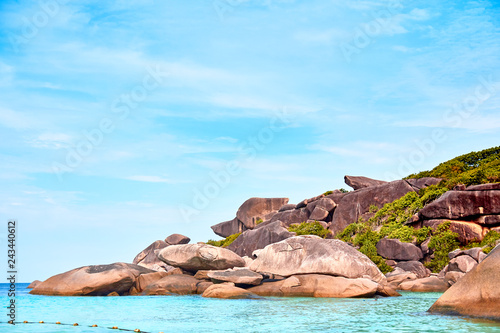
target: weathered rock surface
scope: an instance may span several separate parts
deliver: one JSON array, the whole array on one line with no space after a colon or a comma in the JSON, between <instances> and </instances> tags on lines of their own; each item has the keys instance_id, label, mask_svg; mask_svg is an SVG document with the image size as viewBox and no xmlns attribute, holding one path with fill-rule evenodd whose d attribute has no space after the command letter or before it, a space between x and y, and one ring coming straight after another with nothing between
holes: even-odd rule
<instances>
[{"instance_id":1,"label":"weathered rock surface","mask_svg":"<svg viewBox=\"0 0 500 333\"><path fill-rule=\"evenodd\" d=\"M473 185L466 188L467 191L485 191L496 190L500 190L500 183L491 183L487 184Z\"/></svg>"},{"instance_id":2,"label":"weathered rock surface","mask_svg":"<svg viewBox=\"0 0 500 333\"><path fill-rule=\"evenodd\" d=\"M162 278L146 286L143 292L146 295L181 295L196 294L197 292L198 285L201 281L194 278L194 277L186 275L170 275Z\"/></svg>"},{"instance_id":3,"label":"weathered rock surface","mask_svg":"<svg viewBox=\"0 0 500 333\"><path fill-rule=\"evenodd\" d=\"M209 271L206 275L211 279L216 281L213 282L231 282L237 285L259 285L263 279L263 276L248 269L235 269L237 270L215 271Z\"/></svg>"},{"instance_id":4,"label":"weathered rock surface","mask_svg":"<svg viewBox=\"0 0 500 333\"><path fill-rule=\"evenodd\" d=\"M248 230L244 232L226 248L241 256L246 256L251 257L253 252L258 249L262 249L267 245L278 242L291 237L295 236L295 233L290 232L282 226L282 221L277 221L253 230Z\"/></svg>"},{"instance_id":5,"label":"weathered rock surface","mask_svg":"<svg viewBox=\"0 0 500 333\"><path fill-rule=\"evenodd\" d=\"M483 225L491 226L500 224L500 215L483 215L485 216L480 216L478 217L473 219L473 222Z\"/></svg>"},{"instance_id":6,"label":"weathered rock surface","mask_svg":"<svg viewBox=\"0 0 500 333\"><path fill-rule=\"evenodd\" d=\"M211 227L214 233L222 237L227 237L234 234L242 232L248 229L243 225L243 223L236 218L233 219L233 220L222 222L212 226Z\"/></svg>"},{"instance_id":7,"label":"weathered rock surface","mask_svg":"<svg viewBox=\"0 0 500 333\"><path fill-rule=\"evenodd\" d=\"M367 277L376 282L385 282L386 278L369 258L349 245L339 240L329 239L325 239L315 236L295 236L274 244L266 246L259 254L257 258L250 267L251 270L265 274L273 274L283 276L289 276L299 274L322 274L347 277L348 278L358 278Z\"/></svg>"},{"instance_id":8,"label":"weathered rock surface","mask_svg":"<svg viewBox=\"0 0 500 333\"><path fill-rule=\"evenodd\" d=\"M330 213L331 212L337 207L337 205L334 200L328 197L324 197L316 201L309 203L306 207L308 211L312 214L315 208L321 208L326 211ZM310 217L310 219L314 219L316 218Z\"/></svg>"},{"instance_id":9,"label":"weathered rock surface","mask_svg":"<svg viewBox=\"0 0 500 333\"><path fill-rule=\"evenodd\" d=\"M363 218L369 211L371 205L382 207L384 204L389 203L403 196L410 191L414 191L413 187L409 185L407 181L401 180L397 180L386 184L365 188L348 193L339 200L341 201L335 201L338 205L333 214L331 229L335 234L341 231L350 224L358 221L359 218Z\"/></svg>"},{"instance_id":10,"label":"weathered rock surface","mask_svg":"<svg viewBox=\"0 0 500 333\"><path fill-rule=\"evenodd\" d=\"M248 290L258 295L263 296L292 297L325 297L340 298L363 297L373 297L378 289L379 285L371 280L363 278L353 279L349 279L342 277L336 277L327 275L313 274L295 275L290 277L285 280L273 282L265 283L259 286L250 288Z\"/></svg>"},{"instance_id":11,"label":"weathered rock surface","mask_svg":"<svg viewBox=\"0 0 500 333\"><path fill-rule=\"evenodd\" d=\"M387 282L390 287L397 290L398 289L400 284L407 281L412 281L417 279L417 278L416 274L408 272L402 270L397 268L393 273L389 273L394 275L391 275L387 274Z\"/></svg>"},{"instance_id":12,"label":"weathered rock surface","mask_svg":"<svg viewBox=\"0 0 500 333\"><path fill-rule=\"evenodd\" d=\"M309 217L310 220L324 221L328 216L330 212L321 207L317 206L312 212L310 216Z\"/></svg>"},{"instance_id":13,"label":"weathered rock surface","mask_svg":"<svg viewBox=\"0 0 500 333\"><path fill-rule=\"evenodd\" d=\"M418 214L424 219L452 219L456 220L471 217L478 215L489 215L500 214L500 191L448 191L439 198L429 204L422 209Z\"/></svg>"},{"instance_id":14,"label":"weathered rock surface","mask_svg":"<svg viewBox=\"0 0 500 333\"><path fill-rule=\"evenodd\" d=\"M168 245L172 245L187 244L190 242L190 238L186 236L179 234L172 234L165 239L165 241Z\"/></svg>"},{"instance_id":15,"label":"weathered rock surface","mask_svg":"<svg viewBox=\"0 0 500 333\"><path fill-rule=\"evenodd\" d=\"M195 272L199 270L222 270L235 267L245 267L245 261L239 256L230 250L205 244L185 244L183 245L175 245L169 246L161 250L158 254L158 258L169 265L176 267L179 267L187 271Z\"/></svg>"},{"instance_id":16,"label":"weathered rock surface","mask_svg":"<svg viewBox=\"0 0 500 333\"><path fill-rule=\"evenodd\" d=\"M37 286L43 282L39 280L36 280L34 281L28 285L27 289L33 289Z\"/></svg>"},{"instance_id":17,"label":"weathered rock surface","mask_svg":"<svg viewBox=\"0 0 500 333\"><path fill-rule=\"evenodd\" d=\"M30 294L41 295L68 296L105 296L113 292L116 292L121 295L128 293L137 278L142 274L153 273L153 271L138 265L122 263L116 263L107 265L84 266L49 278L31 290Z\"/></svg>"},{"instance_id":18,"label":"weathered rock surface","mask_svg":"<svg viewBox=\"0 0 500 333\"><path fill-rule=\"evenodd\" d=\"M350 176L346 175L344 178L345 183L349 186L355 190L386 184L387 182L385 181L377 180L366 177L360 176Z\"/></svg>"},{"instance_id":19,"label":"weathered rock surface","mask_svg":"<svg viewBox=\"0 0 500 333\"><path fill-rule=\"evenodd\" d=\"M250 291L237 287L231 284L215 284L207 288L201 297L211 298L232 299L246 299L259 298L259 296L255 294Z\"/></svg>"},{"instance_id":20,"label":"weathered rock surface","mask_svg":"<svg viewBox=\"0 0 500 333\"><path fill-rule=\"evenodd\" d=\"M417 261L423 258L422 252L420 248L411 243L406 243L401 241L397 239L393 239L383 238L376 244L378 254L387 259L409 261Z\"/></svg>"},{"instance_id":21,"label":"weathered rock surface","mask_svg":"<svg viewBox=\"0 0 500 333\"><path fill-rule=\"evenodd\" d=\"M273 222L279 221L283 222L284 226L288 227L292 224L296 223L300 223L304 222L308 220L310 215L307 209L308 208L300 208L302 209L297 209L280 212L279 212L272 217L270 221Z\"/></svg>"},{"instance_id":22,"label":"weathered rock surface","mask_svg":"<svg viewBox=\"0 0 500 333\"><path fill-rule=\"evenodd\" d=\"M459 315L493 319L494 320L500 321L500 289L498 286L498 278L500 275L500 248L498 245L478 266L467 274L457 282L436 301L428 311L432 313L440 313L450 315Z\"/></svg>"},{"instance_id":23,"label":"weathered rock surface","mask_svg":"<svg viewBox=\"0 0 500 333\"><path fill-rule=\"evenodd\" d=\"M174 268L166 264L158 259L157 255L158 251L170 245L165 242L161 240L157 240L150 245L142 251L134 258L133 263L156 271L168 271Z\"/></svg>"},{"instance_id":24,"label":"weathered rock surface","mask_svg":"<svg viewBox=\"0 0 500 333\"><path fill-rule=\"evenodd\" d=\"M435 276L431 276L426 278L403 282L399 285L398 289L407 291L420 292L444 292L449 288L449 284L443 279L441 279Z\"/></svg>"},{"instance_id":25,"label":"weathered rock surface","mask_svg":"<svg viewBox=\"0 0 500 333\"><path fill-rule=\"evenodd\" d=\"M284 205L288 203L289 199L287 198L250 198L243 203L240 207L237 212L237 219L243 223L246 228L250 229L254 228L258 219L267 220L275 213Z\"/></svg>"},{"instance_id":26,"label":"weathered rock surface","mask_svg":"<svg viewBox=\"0 0 500 333\"><path fill-rule=\"evenodd\" d=\"M404 271L414 273L417 277L418 278L424 278L430 276L430 271L419 261L402 261L404 262L399 262L396 266L396 268L400 268Z\"/></svg>"},{"instance_id":27,"label":"weathered rock surface","mask_svg":"<svg viewBox=\"0 0 500 333\"><path fill-rule=\"evenodd\" d=\"M427 177L423 177L425 178L413 179L408 179L406 180L408 184L412 186L414 190L419 191L419 190L432 185L436 185L440 183L442 179L441 178Z\"/></svg>"},{"instance_id":28,"label":"weathered rock surface","mask_svg":"<svg viewBox=\"0 0 500 333\"><path fill-rule=\"evenodd\" d=\"M454 284L464 276L465 276L465 273L456 271L451 271L446 273L444 278L445 280L450 286Z\"/></svg>"},{"instance_id":29,"label":"weathered rock surface","mask_svg":"<svg viewBox=\"0 0 500 333\"><path fill-rule=\"evenodd\" d=\"M149 285L161 279L166 276L171 275L173 275L166 272L153 272L155 273L142 274L137 278L133 286L130 290L129 294L131 295L135 295L139 294Z\"/></svg>"},{"instance_id":30,"label":"weathered rock surface","mask_svg":"<svg viewBox=\"0 0 500 333\"><path fill-rule=\"evenodd\" d=\"M435 219L431 220L427 220L423 221L423 226L427 226L433 228L435 228L441 224L448 221L450 222L450 230L458 234L458 240L463 244L467 244L473 241L481 241L484 237L484 232L483 228L479 225L475 223L471 222L443 219Z\"/></svg>"},{"instance_id":31,"label":"weathered rock surface","mask_svg":"<svg viewBox=\"0 0 500 333\"><path fill-rule=\"evenodd\" d=\"M279 212L281 212L295 209L296 205L297 204L286 204L282 206L278 211Z\"/></svg>"},{"instance_id":32,"label":"weathered rock surface","mask_svg":"<svg viewBox=\"0 0 500 333\"><path fill-rule=\"evenodd\" d=\"M462 255L456 257L452 259L451 260L448 266L448 271L454 271L459 272L466 273L470 271L475 267L477 266L478 262L471 257L467 255Z\"/></svg>"}]
</instances>

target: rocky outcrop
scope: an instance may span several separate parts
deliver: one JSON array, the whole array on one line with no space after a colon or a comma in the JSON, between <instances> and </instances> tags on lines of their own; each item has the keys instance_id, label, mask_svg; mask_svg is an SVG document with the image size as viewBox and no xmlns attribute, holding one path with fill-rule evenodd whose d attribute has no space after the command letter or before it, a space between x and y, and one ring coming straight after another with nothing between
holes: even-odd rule
<instances>
[{"instance_id":1,"label":"rocky outcrop","mask_svg":"<svg viewBox=\"0 0 500 333\"><path fill-rule=\"evenodd\" d=\"M157 240L150 245L142 251L134 258L133 263L156 271L164 271L166 272L174 268L166 264L158 259L157 255L158 251L170 245L165 242L161 240Z\"/></svg>"},{"instance_id":2,"label":"rocky outcrop","mask_svg":"<svg viewBox=\"0 0 500 333\"><path fill-rule=\"evenodd\" d=\"M105 296L113 292L123 295L128 293L137 278L142 274L154 273L154 271L138 265L122 263L115 263L107 265L84 266L49 278L30 291L30 294L39 295L70 296Z\"/></svg>"},{"instance_id":3,"label":"rocky outcrop","mask_svg":"<svg viewBox=\"0 0 500 333\"><path fill-rule=\"evenodd\" d=\"M417 277L418 278L422 278L429 277L431 273L420 261L404 261L397 263L396 268L399 268L406 272L414 273Z\"/></svg>"},{"instance_id":4,"label":"rocky outcrop","mask_svg":"<svg viewBox=\"0 0 500 333\"><path fill-rule=\"evenodd\" d=\"M209 287L203 293L202 297L210 298L233 299L246 299L259 298L259 296L255 294L250 291L234 286L234 284L222 283L224 284L216 284Z\"/></svg>"},{"instance_id":5,"label":"rocky outcrop","mask_svg":"<svg viewBox=\"0 0 500 333\"><path fill-rule=\"evenodd\" d=\"M295 236L295 233L289 232L283 225L281 221L276 221L255 229L253 230L248 230L244 232L226 248L241 256L246 256L251 257L253 252L258 249L262 249L267 245L281 241L290 237Z\"/></svg>"},{"instance_id":6,"label":"rocky outcrop","mask_svg":"<svg viewBox=\"0 0 500 333\"><path fill-rule=\"evenodd\" d=\"M439 278L435 276L430 276L430 277L408 281L403 282L399 285L398 289L400 290L416 292L444 292L449 288L449 284L443 279Z\"/></svg>"},{"instance_id":7,"label":"rocky outcrop","mask_svg":"<svg viewBox=\"0 0 500 333\"><path fill-rule=\"evenodd\" d=\"M134 284L131 288L129 294L131 295L135 295L139 294L149 285L155 282L168 275L172 275L165 272L155 272L153 273L143 274L139 276L136 280Z\"/></svg>"},{"instance_id":8,"label":"rocky outcrop","mask_svg":"<svg viewBox=\"0 0 500 333\"><path fill-rule=\"evenodd\" d=\"M214 283L230 282L236 285L259 285L263 279L262 275L249 270L250 269L234 269L236 270L216 271L208 271L207 275Z\"/></svg>"},{"instance_id":9,"label":"rocky outcrop","mask_svg":"<svg viewBox=\"0 0 500 333\"><path fill-rule=\"evenodd\" d=\"M386 278L372 261L363 254L340 240L325 239L315 236L296 236L267 246L260 252L257 258L249 268L254 271L265 274L271 274L283 276L288 276L300 274L321 274L337 276L342 276L348 278L358 278L367 277L376 282L385 282Z\"/></svg>"},{"instance_id":10,"label":"rocky outcrop","mask_svg":"<svg viewBox=\"0 0 500 333\"><path fill-rule=\"evenodd\" d=\"M248 229L252 229L256 227L256 222L259 220L266 221L271 219L282 207L288 203L289 199L287 198L250 198L241 205L238 210L236 216L233 220L228 221L217 224L211 227L216 234L222 237L227 237L233 234L242 232Z\"/></svg>"},{"instance_id":11,"label":"rocky outcrop","mask_svg":"<svg viewBox=\"0 0 500 333\"><path fill-rule=\"evenodd\" d=\"M423 258L422 252L420 248L410 243L401 242L400 240L394 239L383 238L378 242L376 246L378 254L387 259L406 261L417 261Z\"/></svg>"},{"instance_id":12,"label":"rocky outcrop","mask_svg":"<svg viewBox=\"0 0 500 333\"><path fill-rule=\"evenodd\" d=\"M27 289L33 289L37 286L43 282L39 280L36 280L34 281L28 285Z\"/></svg>"},{"instance_id":13,"label":"rocky outcrop","mask_svg":"<svg viewBox=\"0 0 500 333\"><path fill-rule=\"evenodd\" d=\"M413 187L404 180L397 180L386 184L364 188L348 193L338 202L337 201L338 206L333 213L331 229L335 234L345 229L350 224L358 221L359 218L367 219L370 213L370 206L382 207L384 204L389 203L403 196L410 191L414 191Z\"/></svg>"},{"instance_id":14,"label":"rocky outcrop","mask_svg":"<svg viewBox=\"0 0 500 333\"><path fill-rule=\"evenodd\" d=\"M303 207L303 208L279 212L272 217L270 221L271 223L273 222L280 221L282 222L284 226L288 227L293 224L300 223L307 221L309 218L310 214L306 207Z\"/></svg>"},{"instance_id":15,"label":"rocky outcrop","mask_svg":"<svg viewBox=\"0 0 500 333\"><path fill-rule=\"evenodd\" d=\"M158 254L158 258L169 265L176 267L179 267L187 271L195 272L199 270L222 270L237 267L245 267L245 261L239 256L233 252L224 248L217 247L205 244L186 244L184 245L175 245L169 246L161 250Z\"/></svg>"},{"instance_id":16,"label":"rocky outcrop","mask_svg":"<svg viewBox=\"0 0 500 333\"><path fill-rule=\"evenodd\" d=\"M349 186L355 190L386 184L388 182L372 179L367 177L359 176L350 176L346 175L344 178L345 183Z\"/></svg>"},{"instance_id":17,"label":"rocky outcrop","mask_svg":"<svg viewBox=\"0 0 500 333\"><path fill-rule=\"evenodd\" d=\"M183 244L187 244L190 242L190 238L186 236L179 234L172 234L165 239L165 243L169 245L176 245Z\"/></svg>"},{"instance_id":18,"label":"rocky outcrop","mask_svg":"<svg viewBox=\"0 0 500 333\"><path fill-rule=\"evenodd\" d=\"M201 281L194 278L194 277L186 275L170 275L162 278L150 284L144 288L143 294L148 295L181 295L196 294L198 289L198 285Z\"/></svg>"},{"instance_id":19,"label":"rocky outcrop","mask_svg":"<svg viewBox=\"0 0 500 333\"><path fill-rule=\"evenodd\" d=\"M483 318L487 318L500 321L500 288L498 288L498 278L500 275L500 248L498 245L479 265L459 280L435 302L429 310L429 312L451 315L469 316Z\"/></svg>"},{"instance_id":20,"label":"rocky outcrop","mask_svg":"<svg viewBox=\"0 0 500 333\"><path fill-rule=\"evenodd\" d=\"M248 290L258 295L263 296L288 297L322 297L341 298L364 297L373 297L377 292L379 285L372 280L363 278L351 279L326 275L314 274L308 274L306 275L296 275L290 277L285 280L273 282L265 283L259 286L250 288Z\"/></svg>"}]
</instances>

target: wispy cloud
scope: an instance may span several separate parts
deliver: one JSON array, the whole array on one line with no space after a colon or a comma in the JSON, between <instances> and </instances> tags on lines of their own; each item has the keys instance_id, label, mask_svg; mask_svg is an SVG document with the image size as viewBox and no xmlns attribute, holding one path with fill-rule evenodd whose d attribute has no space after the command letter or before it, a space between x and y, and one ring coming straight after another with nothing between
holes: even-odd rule
<instances>
[{"instance_id":1,"label":"wispy cloud","mask_svg":"<svg viewBox=\"0 0 500 333\"><path fill-rule=\"evenodd\" d=\"M133 176L125 177L125 179L142 182L161 183L171 183L173 182L169 179L158 176L138 175Z\"/></svg>"}]
</instances>

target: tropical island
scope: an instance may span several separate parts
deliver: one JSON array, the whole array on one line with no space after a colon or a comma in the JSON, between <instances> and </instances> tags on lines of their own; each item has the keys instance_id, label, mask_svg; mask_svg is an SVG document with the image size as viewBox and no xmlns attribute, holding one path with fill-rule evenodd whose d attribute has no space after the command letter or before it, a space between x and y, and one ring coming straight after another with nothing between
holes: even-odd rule
<instances>
[{"instance_id":1,"label":"tropical island","mask_svg":"<svg viewBox=\"0 0 500 333\"><path fill-rule=\"evenodd\" d=\"M433 291L445 292L429 310L433 313L463 315L500 321L500 291L496 285L500 271L500 146L463 155L440 164L433 169L390 182L355 176L345 176L345 183L354 190L331 190L293 205L287 198L250 198L240 206L234 219L211 226L214 233L225 238L217 241L210 240L205 243L189 244L190 238L176 233L154 242L135 257L132 263L119 263L81 267L52 277L44 281L35 281L29 287L34 295L83 296L173 295L200 294L204 297L221 298L298 297L398 297L400 291L424 292Z\"/></svg>"}]
</instances>

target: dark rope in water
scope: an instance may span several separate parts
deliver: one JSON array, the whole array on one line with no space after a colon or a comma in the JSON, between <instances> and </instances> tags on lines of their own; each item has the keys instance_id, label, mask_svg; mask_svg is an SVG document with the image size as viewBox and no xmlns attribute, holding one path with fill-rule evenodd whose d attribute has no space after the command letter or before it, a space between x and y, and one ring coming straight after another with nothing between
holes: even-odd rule
<instances>
[{"instance_id":1,"label":"dark rope in water","mask_svg":"<svg viewBox=\"0 0 500 333\"><path fill-rule=\"evenodd\" d=\"M146 333L153 333L151 332L144 331L137 329L130 329L120 328L116 326L111 327L107 327L103 326L101 327L97 325L80 325L77 323L71 324L67 323L55 322L46 322L42 321L38 322L30 322L26 321L22 322L17 322L10 321L6 322L0 322L0 323L4 323L13 325L34 324L54 325L67 326L71 326L80 327L78 326L96 328L98 327L117 331L137 332ZM159 332L162 333L164 332Z\"/></svg>"}]
</instances>

